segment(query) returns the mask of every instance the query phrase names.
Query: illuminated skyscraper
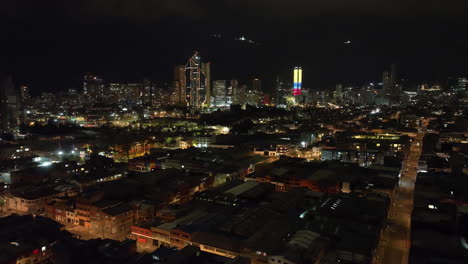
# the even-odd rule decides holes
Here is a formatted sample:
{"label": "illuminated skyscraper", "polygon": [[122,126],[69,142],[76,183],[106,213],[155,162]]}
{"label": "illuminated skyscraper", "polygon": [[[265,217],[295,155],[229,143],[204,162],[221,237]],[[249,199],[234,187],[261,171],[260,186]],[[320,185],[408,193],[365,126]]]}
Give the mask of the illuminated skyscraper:
{"label": "illuminated skyscraper", "polygon": [[262,92],[261,84],[261,80],[257,78],[255,78],[254,80],[253,78],[252,85],[252,90],[253,90],[260,93]]}
{"label": "illuminated skyscraper", "polygon": [[293,71],[293,95],[297,96],[302,94],[302,68],[300,67],[295,67]]}
{"label": "illuminated skyscraper", "polygon": [[174,90],[173,99],[173,103],[177,105],[182,105],[186,106],[187,105],[186,96],[187,91],[186,86],[186,69],[184,65],[178,65],[174,67],[174,71],[173,92]]}
{"label": "illuminated skyscraper", "polygon": [[214,81],[213,82],[213,94],[214,100],[213,102],[216,107],[226,106],[226,97],[227,93],[226,82],[225,80],[216,80]]}
{"label": "illuminated skyscraper", "polygon": [[93,103],[102,102],[103,99],[106,95],[104,91],[104,87],[102,79],[98,76],[88,73],[84,75],[83,92],[85,96],[89,103]]}
{"label": "illuminated skyscraper", "polygon": [[[206,91],[206,87],[207,73],[209,74],[209,64],[205,64],[205,66],[202,66],[201,62],[201,58],[196,51],[193,56],[189,58],[189,60],[186,65],[186,69],[189,73],[188,85],[189,94],[188,99],[190,107],[199,108],[208,105],[208,100],[207,95],[210,96],[210,91]],[[206,72],[203,71],[201,67],[205,69]],[[208,81],[208,88],[210,85]],[[210,78],[210,76],[207,77]]]}
{"label": "illuminated skyscraper", "polygon": [[208,107],[210,106],[211,94],[212,89],[211,86],[211,63],[209,62],[205,62],[207,63],[202,63],[201,68],[201,70],[205,78],[204,78],[205,102],[206,106]]}

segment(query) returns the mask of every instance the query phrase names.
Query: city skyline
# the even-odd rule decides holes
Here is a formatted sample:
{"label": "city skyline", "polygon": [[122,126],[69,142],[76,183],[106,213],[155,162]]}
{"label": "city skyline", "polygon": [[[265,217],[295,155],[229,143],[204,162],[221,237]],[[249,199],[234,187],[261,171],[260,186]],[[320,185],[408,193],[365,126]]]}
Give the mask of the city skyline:
{"label": "city skyline", "polygon": [[[214,78],[247,80],[257,77],[265,80],[265,88],[272,88],[277,75],[288,75],[290,67],[300,65],[308,74],[303,82],[320,88],[332,88],[337,83],[347,82],[354,84],[380,80],[382,69],[396,63],[403,77],[413,82],[443,82],[448,77],[462,77],[468,73],[468,69],[464,63],[468,57],[465,47],[468,39],[462,32],[468,22],[458,17],[441,17],[437,20],[402,17],[398,18],[373,16],[357,17],[349,14],[340,16],[326,15],[320,19],[313,17],[298,21],[296,25],[291,22],[254,23],[250,20],[235,22],[212,20],[207,19],[193,23],[178,19],[165,19],[155,22],[127,22],[118,18],[111,22],[72,21],[62,18],[63,23],[54,24],[46,19],[17,19],[5,16],[0,24],[9,40],[5,42],[5,54],[0,69],[14,76],[15,84],[31,86],[32,92],[65,90],[69,88],[79,88],[82,73],[93,72],[109,80],[122,81],[133,81],[148,78],[161,82],[171,81],[173,65],[184,64],[187,57],[196,49],[212,64]],[[240,41],[241,37],[254,42]],[[266,63],[274,57],[275,63]],[[291,39],[296,43],[292,47]]]}

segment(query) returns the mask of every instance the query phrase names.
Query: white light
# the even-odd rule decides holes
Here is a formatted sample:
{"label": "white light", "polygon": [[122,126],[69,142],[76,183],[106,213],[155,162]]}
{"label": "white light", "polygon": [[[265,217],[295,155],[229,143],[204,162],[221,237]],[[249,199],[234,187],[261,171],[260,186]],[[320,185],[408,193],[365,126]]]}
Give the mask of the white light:
{"label": "white light", "polygon": [[42,163],[38,166],[41,167],[46,167],[52,165],[52,162],[47,161]]}
{"label": "white light", "polygon": [[301,214],[301,215],[299,216],[302,220],[308,212],[309,211],[305,211],[302,213]]}
{"label": "white light", "polygon": [[29,151],[29,148],[25,148],[25,151]]}
{"label": "white light", "polygon": [[58,154],[59,155],[63,155],[63,151],[59,151]]}
{"label": "white light", "polygon": [[437,208],[437,207],[431,204],[427,206],[429,207],[427,208],[434,210],[438,209]]}
{"label": "white light", "polygon": [[73,150],[70,152],[73,154],[75,154],[75,151]]}

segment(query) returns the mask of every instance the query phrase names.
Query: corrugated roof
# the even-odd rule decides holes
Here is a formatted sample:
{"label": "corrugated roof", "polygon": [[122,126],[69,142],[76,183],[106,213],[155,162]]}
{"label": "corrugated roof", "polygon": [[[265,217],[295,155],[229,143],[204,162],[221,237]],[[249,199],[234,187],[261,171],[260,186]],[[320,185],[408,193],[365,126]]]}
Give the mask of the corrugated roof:
{"label": "corrugated roof", "polygon": [[230,189],[224,193],[230,193],[236,195],[236,196],[258,185],[259,185],[259,183],[255,181],[249,181]]}

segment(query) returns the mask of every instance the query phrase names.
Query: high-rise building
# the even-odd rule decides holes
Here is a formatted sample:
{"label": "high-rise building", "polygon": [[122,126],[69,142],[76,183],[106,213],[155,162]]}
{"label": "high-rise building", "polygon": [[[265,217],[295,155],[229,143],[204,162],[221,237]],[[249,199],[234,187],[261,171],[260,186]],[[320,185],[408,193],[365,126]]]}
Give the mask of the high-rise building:
{"label": "high-rise building", "polygon": [[336,93],[340,98],[343,92],[343,85],[341,84],[337,84],[336,87],[335,92],[336,90]]}
{"label": "high-rise building", "polygon": [[254,78],[252,82],[252,90],[256,91],[261,93],[262,92],[261,81],[260,79],[256,78]]}
{"label": "high-rise building", "polygon": [[219,107],[221,107],[226,106],[227,98],[226,100],[227,92],[226,81],[224,80],[217,80],[213,81],[213,102],[214,106]]}
{"label": "high-rise building", "polygon": [[[190,59],[186,65],[186,69],[189,73],[188,86],[189,93],[188,97],[189,107],[199,108],[207,105],[209,98],[207,98],[207,95],[210,95],[210,91],[206,92],[206,73],[202,71],[201,58],[198,52],[195,52],[193,56],[189,58]],[[203,67],[207,70],[208,63]],[[210,85],[208,82],[208,86]]]}
{"label": "high-rise building", "polygon": [[120,104],[124,102],[126,100],[127,96],[127,94],[124,85],[120,83],[110,83],[109,86],[109,102],[111,103]]}
{"label": "high-rise building", "polygon": [[382,90],[383,94],[389,95],[393,97],[394,97],[395,101],[396,99],[400,94],[400,87],[398,83],[398,76],[396,66],[395,64],[392,64],[390,68],[390,72],[388,71],[384,71],[382,77]]}
{"label": "high-rise building", "polygon": [[102,78],[99,77],[95,75],[88,73],[86,73],[84,77],[83,88],[83,93],[85,96],[88,102],[92,104],[100,102],[102,102],[106,96],[103,83]]}
{"label": "high-rise building", "polygon": [[457,79],[457,82],[454,88],[454,92],[458,93],[463,92],[465,92],[468,84],[468,79],[464,77],[462,77]]}
{"label": "high-rise building", "polygon": [[143,89],[143,84],[141,83],[129,83],[125,84],[124,88],[126,95],[126,101],[130,103],[131,104],[141,104],[142,93]]}
{"label": "high-rise building", "polygon": [[239,91],[239,87],[238,80],[232,79],[234,80],[230,80],[230,86],[232,89],[232,104],[239,105],[240,105]]}
{"label": "high-rise building", "polygon": [[173,93],[173,103],[176,105],[182,105],[186,106],[187,104],[186,95],[187,97],[186,80],[186,69],[184,65],[176,65],[174,69]]}
{"label": "high-rise building", "polygon": [[388,71],[384,71],[382,75],[382,92],[385,94],[389,93],[391,88],[391,76],[389,72]]}
{"label": "high-rise building", "polygon": [[20,101],[22,105],[26,105],[29,104],[30,100],[31,100],[31,96],[29,90],[29,88],[30,87],[22,85],[24,86],[20,86]]}
{"label": "high-rise building", "polygon": [[302,68],[300,67],[295,67],[293,71],[293,94],[294,96],[301,95],[302,91]]}
{"label": "high-rise building", "polygon": [[0,74],[0,133],[9,133],[14,132],[18,128],[19,116],[19,109],[20,103],[18,94],[14,87],[11,76],[7,76]]}
{"label": "high-rise building", "polygon": [[287,105],[287,101],[286,97],[291,96],[291,86],[292,84],[288,81],[282,81],[279,76],[277,76],[276,83],[275,102],[274,102],[276,106],[286,107],[285,106]]}
{"label": "high-rise building", "polygon": [[211,63],[209,62],[205,62],[207,63],[202,63],[202,67],[201,69],[204,76],[205,77],[204,81],[205,99],[206,97],[205,102],[206,106],[208,107],[210,106],[211,96],[212,87],[211,86]]}
{"label": "high-rise building", "polygon": [[231,85],[233,88],[233,104],[238,105],[242,105],[246,104],[246,93],[247,89],[246,85],[243,85],[239,86],[237,80],[231,80]]}
{"label": "high-rise building", "polygon": [[150,80],[144,77],[143,84],[141,95],[141,104],[143,104],[145,106],[152,106],[153,86]]}

